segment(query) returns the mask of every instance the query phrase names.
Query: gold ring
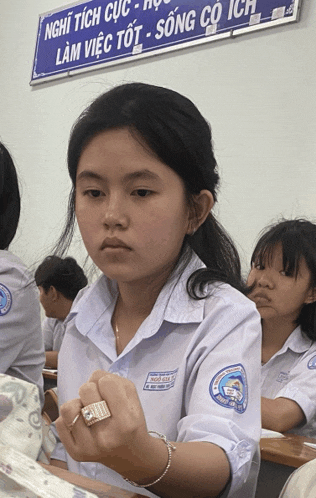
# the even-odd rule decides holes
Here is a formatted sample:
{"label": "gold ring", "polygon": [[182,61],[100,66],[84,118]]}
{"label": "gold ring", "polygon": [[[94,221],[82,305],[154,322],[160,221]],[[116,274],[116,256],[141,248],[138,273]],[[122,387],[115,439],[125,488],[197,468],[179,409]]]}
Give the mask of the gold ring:
{"label": "gold ring", "polygon": [[72,424],[69,424],[68,428],[71,433],[72,431],[72,430],[75,424],[80,416],[80,413],[78,413],[75,417],[71,423]]}
{"label": "gold ring", "polygon": [[105,401],[103,400],[104,401],[97,402],[86,406],[81,409],[81,411],[84,421],[88,427],[89,426],[90,426],[97,422],[98,422],[111,416],[111,413]]}

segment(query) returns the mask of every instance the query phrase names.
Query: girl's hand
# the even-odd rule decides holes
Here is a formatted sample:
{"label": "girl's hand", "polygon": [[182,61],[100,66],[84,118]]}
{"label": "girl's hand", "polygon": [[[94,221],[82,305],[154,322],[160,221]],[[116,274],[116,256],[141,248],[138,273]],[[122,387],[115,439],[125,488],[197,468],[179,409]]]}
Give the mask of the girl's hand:
{"label": "girl's hand", "polygon": [[[99,370],[94,372],[87,383],[83,384],[79,390],[79,398],[67,402],[60,407],[60,416],[56,421],[56,426],[61,440],[70,456],[77,461],[93,461],[101,463],[123,474],[129,475],[129,469],[134,467],[139,454],[143,456],[141,460],[155,443],[154,439],[148,435],[144,414],[134,385],[131,381],[113,374]],[[88,427],[85,423],[81,413],[70,432],[69,427],[83,406],[105,400],[111,412],[111,416]],[[133,462],[130,468],[128,462]]]}

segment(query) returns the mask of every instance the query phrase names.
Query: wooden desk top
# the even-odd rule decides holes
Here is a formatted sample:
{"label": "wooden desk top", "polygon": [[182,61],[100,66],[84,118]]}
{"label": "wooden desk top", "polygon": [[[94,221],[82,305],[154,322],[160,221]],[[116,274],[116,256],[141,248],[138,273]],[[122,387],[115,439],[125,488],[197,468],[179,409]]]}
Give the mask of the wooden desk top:
{"label": "wooden desk top", "polygon": [[127,491],[112,485],[106,484],[100,481],[95,480],[79,475],[57,467],[41,463],[41,467],[42,466],[53,474],[92,493],[96,494],[100,498],[148,498],[143,495]]}
{"label": "wooden desk top", "polygon": [[290,433],[285,433],[283,438],[262,438],[260,442],[261,456],[262,460],[264,460],[272,462],[297,468],[311,460],[316,458],[316,449],[313,449],[303,444],[305,442],[311,442],[316,444],[316,439],[308,438]]}
{"label": "wooden desk top", "polygon": [[42,374],[43,372],[43,377],[48,379],[57,380],[57,373],[55,373],[55,370],[50,371],[50,369],[44,368]]}

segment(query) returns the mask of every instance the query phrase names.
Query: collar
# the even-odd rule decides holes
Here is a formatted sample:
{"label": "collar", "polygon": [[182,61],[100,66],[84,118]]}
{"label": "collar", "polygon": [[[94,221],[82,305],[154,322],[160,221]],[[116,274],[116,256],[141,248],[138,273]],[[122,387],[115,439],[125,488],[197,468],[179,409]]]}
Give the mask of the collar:
{"label": "collar", "polygon": [[300,354],[306,352],[310,347],[312,343],[312,340],[307,337],[302,331],[300,326],[299,326],[294,329],[294,330],[290,335],[279,352],[282,353],[286,352],[287,349],[289,349],[296,353]]}
{"label": "collar", "polygon": [[[194,300],[188,294],[186,288],[187,281],[191,274],[198,269],[204,267],[203,262],[194,254],[190,261],[179,276],[176,269],[171,275],[161,291],[150,314],[144,321],[140,327],[138,332],[143,339],[151,336],[158,331],[161,325],[164,320],[173,323],[198,323],[202,322],[204,315],[205,300]],[[83,335],[87,335],[91,329],[105,323],[110,323],[118,292],[116,281],[112,281],[103,274],[95,283],[81,291],[76,298],[69,314],[65,321],[68,321],[75,317],[76,325],[79,332]]]}
{"label": "collar", "polygon": [[145,320],[141,326],[139,332],[143,338],[147,338],[153,335],[161,326],[164,321],[175,324],[180,323],[201,323],[204,317],[205,300],[195,300],[190,297],[186,288],[187,281],[193,272],[205,266],[198,256],[194,254],[182,273],[178,274],[177,269],[172,274],[161,291],[150,314]]}
{"label": "collar", "polygon": [[81,290],[76,297],[70,312],[64,321],[67,322],[75,318],[77,330],[83,335],[87,335],[89,331],[101,321],[109,308],[114,307],[118,291],[116,282],[109,279],[103,275],[102,275],[91,285]]}

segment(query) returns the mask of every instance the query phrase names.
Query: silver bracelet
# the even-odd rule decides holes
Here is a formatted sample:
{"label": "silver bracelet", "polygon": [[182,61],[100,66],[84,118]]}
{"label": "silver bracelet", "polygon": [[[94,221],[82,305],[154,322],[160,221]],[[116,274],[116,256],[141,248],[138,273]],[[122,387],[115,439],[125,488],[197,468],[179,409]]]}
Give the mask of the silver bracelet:
{"label": "silver bracelet", "polygon": [[163,440],[167,447],[168,453],[168,461],[166,466],[163,472],[159,478],[148,484],[138,484],[124,477],[124,480],[133,485],[134,486],[144,488],[152,486],[157,483],[165,476],[169,469],[171,464],[171,460],[172,450],[175,452],[176,448],[171,442],[167,440],[166,436],[158,432],[154,431],[148,431],[148,434],[156,434],[159,438]]}

